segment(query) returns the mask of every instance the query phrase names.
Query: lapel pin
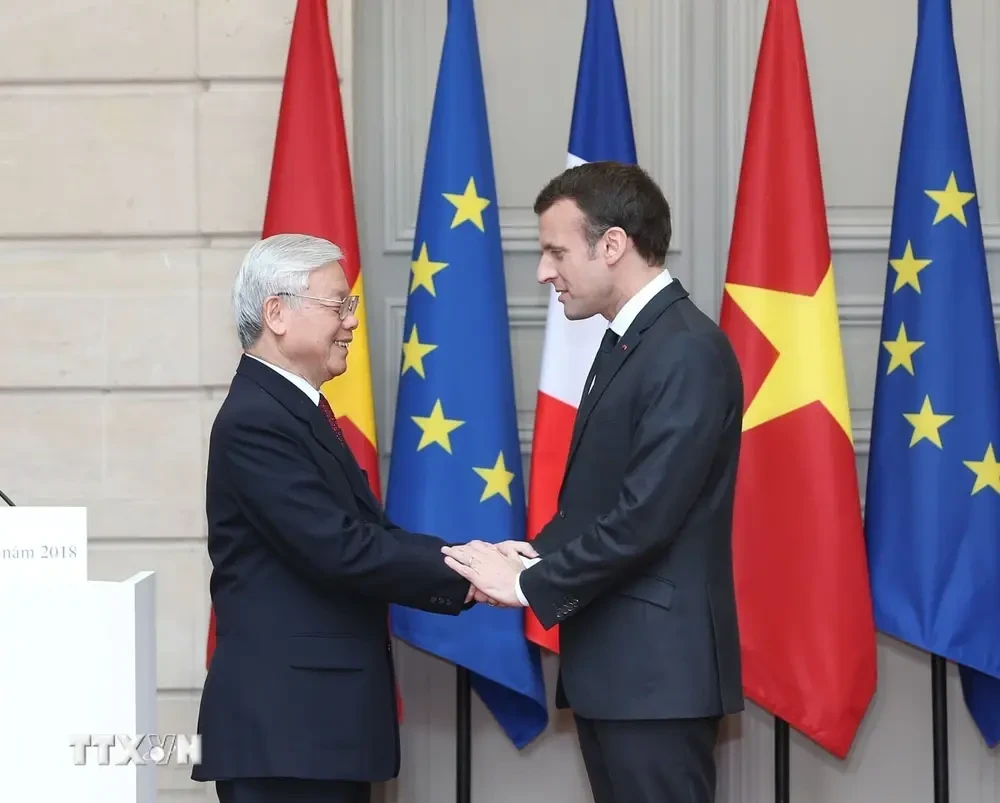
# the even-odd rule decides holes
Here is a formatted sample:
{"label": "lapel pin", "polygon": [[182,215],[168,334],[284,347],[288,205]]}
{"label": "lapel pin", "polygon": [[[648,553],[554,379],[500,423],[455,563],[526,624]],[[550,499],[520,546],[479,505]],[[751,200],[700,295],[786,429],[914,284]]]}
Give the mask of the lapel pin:
{"label": "lapel pin", "polygon": [[627,349],[627,344],[623,343],[622,342],[621,349],[624,353]]}

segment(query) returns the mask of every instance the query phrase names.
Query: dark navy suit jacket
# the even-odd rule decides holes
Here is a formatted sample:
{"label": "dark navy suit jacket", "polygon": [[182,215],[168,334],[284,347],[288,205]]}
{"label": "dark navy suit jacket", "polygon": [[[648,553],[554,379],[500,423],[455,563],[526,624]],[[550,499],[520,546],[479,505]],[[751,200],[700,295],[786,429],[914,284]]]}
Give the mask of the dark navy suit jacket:
{"label": "dark navy suit jacket", "polygon": [[382,781],[397,775],[400,762],[393,665],[387,622],[390,602],[444,614],[458,614],[464,607],[469,584],[444,564],[440,538],[406,532],[387,521],[358,464],[339,441],[318,406],[299,388],[266,365],[244,355],[212,429],[207,474],[208,550],[212,561],[211,596],[217,619],[217,643],[202,694],[198,730],[202,738],[202,760],[192,773],[193,780],[272,777]]}
{"label": "dark navy suit jacket", "polygon": [[720,717],[744,709],[740,647],[732,563],[732,528],[735,486],[741,441],[744,382],[729,340],[719,327],[695,306],[676,279],[645,305],[616,345],[578,411],[556,515],[533,542],[543,559],[520,575],[521,588],[543,627],[560,626],[560,667],[556,703],[590,719],[634,720]]}

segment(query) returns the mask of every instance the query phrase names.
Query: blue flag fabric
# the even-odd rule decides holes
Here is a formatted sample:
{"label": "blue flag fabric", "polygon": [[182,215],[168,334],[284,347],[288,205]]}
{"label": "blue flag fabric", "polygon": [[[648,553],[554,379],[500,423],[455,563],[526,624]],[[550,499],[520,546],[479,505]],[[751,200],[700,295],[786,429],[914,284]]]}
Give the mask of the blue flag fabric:
{"label": "blue flag fabric", "polygon": [[637,162],[628,90],[615,9],[613,0],[588,0],[569,141],[569,153],[578,163],[609,160],[632,164]]}
{"label": "blue flag fabric", "polygon": [[[473,0],[449,0],[447,26],[434,103],[412,256],[387,498],[388,518],[405,529],[436,534],[450,542],[525,540],[526,519],[521,457],[516,418],[506,292],[496,193]],[[519,750],[546,728],[548,717],[539,650],[524,637],[523,611],[478,605],[454,618],[393,605],[391,612],[392,631],[409,644],[471,670],[471,685]]]}
{"label": "blue flag fabric", "polygon": [[866,532],[876,623],[881,631],[959,664],[966,705],[989,746],[1000,740],[1000,462],[1000,369],[978,201],[948,0],[920,0],[917,42],[900,151],[875,393],[866,507]]}

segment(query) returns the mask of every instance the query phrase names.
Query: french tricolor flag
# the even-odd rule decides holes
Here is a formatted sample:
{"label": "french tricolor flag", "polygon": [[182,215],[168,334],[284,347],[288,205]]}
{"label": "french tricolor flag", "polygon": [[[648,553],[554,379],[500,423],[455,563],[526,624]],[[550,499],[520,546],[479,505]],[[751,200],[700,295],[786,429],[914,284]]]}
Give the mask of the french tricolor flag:
{"label": "french tricolor flag", "polygon": [[[554,289],[550,289],[548,310],[532,446],[528,506],[528,535],[532,539],[557,512],[559,492],[567,459],[574,422],[584,385],[608,323],[601,315],[577,322],[566,319]],[[587,162],[611,160],[628,163],[637,163],[626,78],[613,0],[588,0],[567,159],[567,168]],[[554,652],[558,652],[558,627],[545,631],[528,608],[526,613],[525,632],[529,640]]]}

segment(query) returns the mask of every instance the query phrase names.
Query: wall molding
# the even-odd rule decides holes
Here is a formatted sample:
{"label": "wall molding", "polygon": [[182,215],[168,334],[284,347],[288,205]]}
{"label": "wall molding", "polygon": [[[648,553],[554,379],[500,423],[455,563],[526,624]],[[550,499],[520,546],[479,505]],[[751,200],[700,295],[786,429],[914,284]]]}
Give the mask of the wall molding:
{"label": "wall molding", "polygon": [[[423,166],[446,16],[445,4],[426,0],[384,0],[382,19],[382,48],[384,68],[382,77],[384,252],[412,254]],[[617,8],[628,80],[636,141],[640,161],[659,179],[669,199],[679,199],[686,167],[681,153],[690,135],[686,101],[688,73],[680,0],[634,0]],[[501,238],[505,252],[538,252],[537,218],[529,205],[500,204]],[[688,234],[686,210],[678,203],[670,252],[681,252]],[[497,132],[490,130],[496,170]],[[568,142],[571,121],[568,116],[563,125]],[[551,176],[556,174],[565,164],[552,164]],[[479,36],[481,45],[484,39],[481,22]]]}
{"label": "wall molding", "polygon": [[[740,172],[746,126],[759,47],[768,0],[724,0],[722,10],[727,58],[722,99],[725,117],[722,168],[723,208],[720,212],[725,231],[731,231]],[[1000,111],[990,90],[993,85],[984,77],[1000,74],[1000,56],[992,45],[1000,34],[1000,13],[994,3],[981,0],[983,66],[980,91],[974,107],[981,116],[976,128],[969,122],[984,241],[987,252],[1000,250],[1000,208],[995,200],[1000,192]],[[831,250],[837,252],[888,252],[893,205],[828,205],[826,211]],[[974,105],[969,103],[971,77],[963,74],[963,87],[967,110]],[[898,137],[902,134],[903,117],[898,120]]]}
{"label": "wall molding", "polygon": [[[868,326],[877,328],[881,326],[883,306],[883,295],[872,295],[843,296],[838,305],[840,323],[842,327],[863,327]],[[1000,295],[993,295],[992,300],[992,312],[995,322],[1000,320]]]}

